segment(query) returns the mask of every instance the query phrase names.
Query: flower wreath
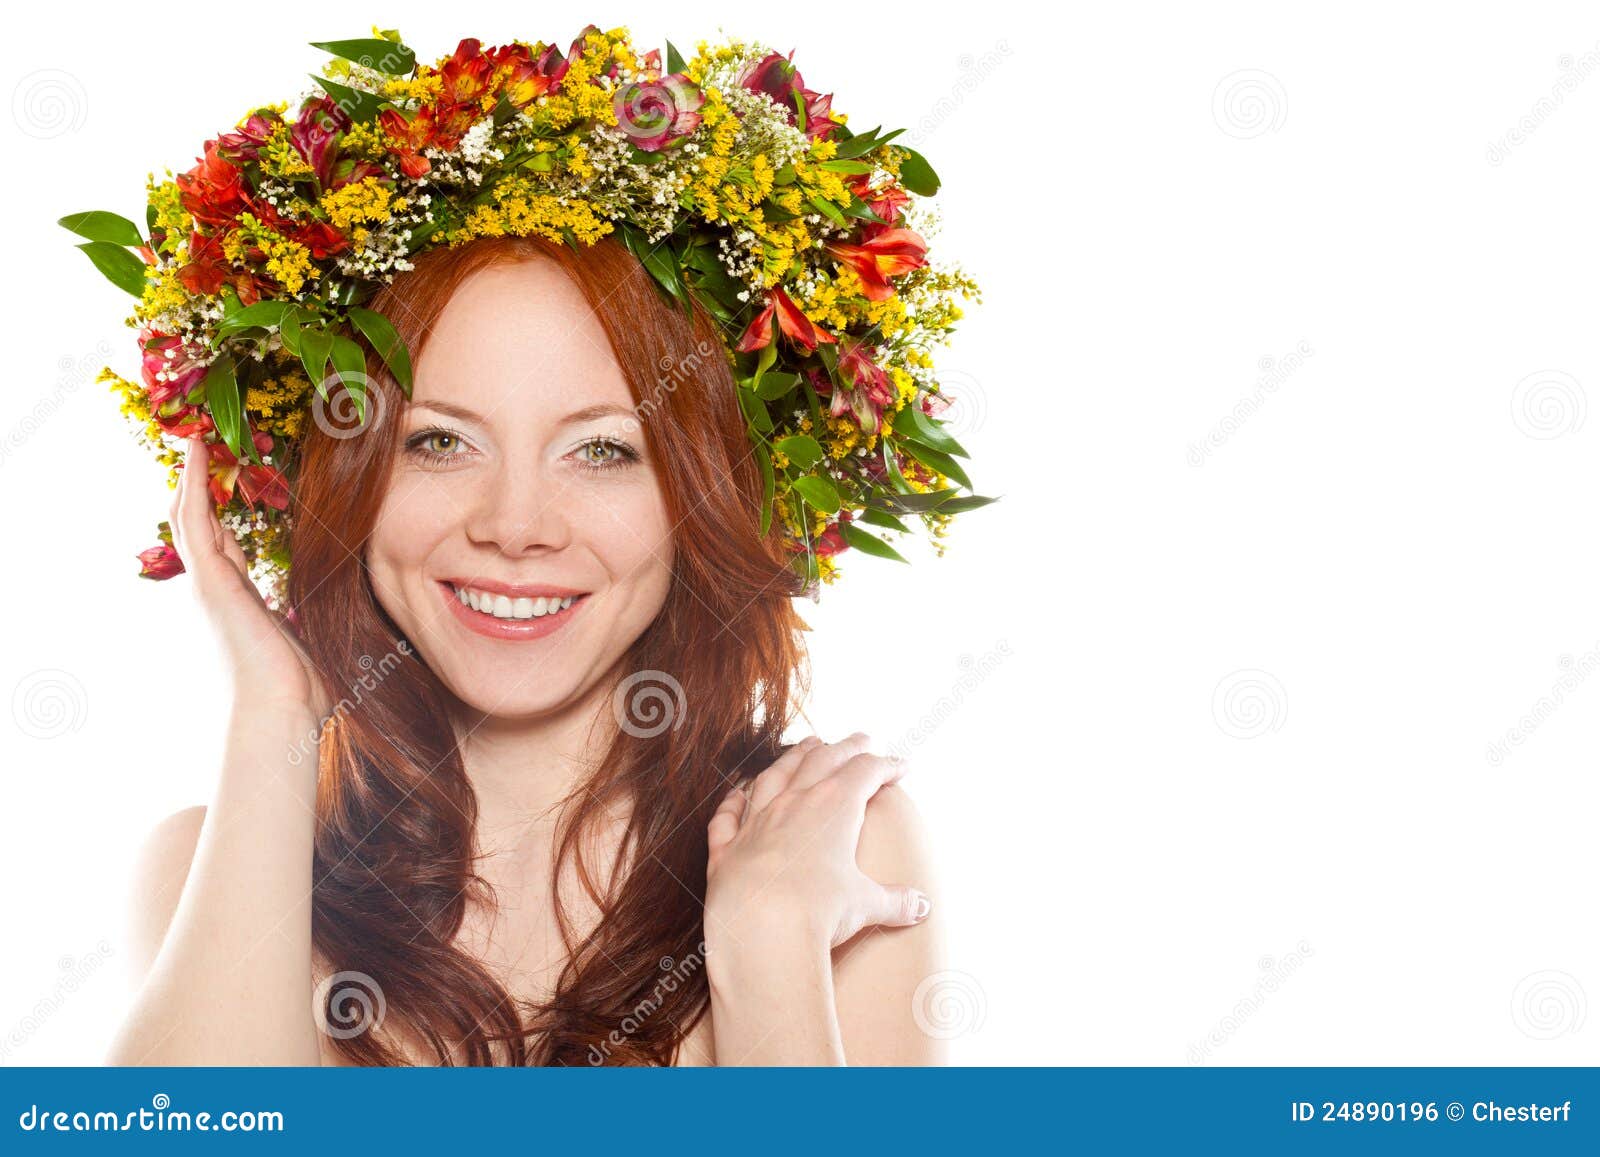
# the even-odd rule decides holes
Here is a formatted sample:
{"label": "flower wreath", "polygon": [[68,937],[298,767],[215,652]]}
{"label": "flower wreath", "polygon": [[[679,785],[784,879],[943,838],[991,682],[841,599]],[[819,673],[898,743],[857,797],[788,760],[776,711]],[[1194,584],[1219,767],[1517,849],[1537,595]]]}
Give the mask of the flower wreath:
{"label": "flower wreath", "polygon": [[[930,345],[947,342],[964,297],[979,297],[970,277],[928,264],[921,199],[935,193],[939,179],[919,152],[891,142],[901,131],[851,133],[829,97],[808,89],[787,56],[739,41],[706,44],[686,63],[673,46],[636,55],[626,32],[588,26],[564,55],[553,45],[518,42],[486,50],[473,38],[430,67],[393,32],[313,45],[333,55],[290,117],[285,104],[262,107],[210,142],[189,172],[147,182],[146,234],[113,212],[80,212],[61,218],[95,266],[139,301],[127,324],[138,329],[143,385],[102,372],[177,486],[182,438],[212,441],[209,488],[223,524],[235,534],[270,607],[280,608],[289,562],[290,491],[306,410],[320,423],[330,396],[365,422],[368,349],[411,396],[410,355],[389,320],[362,305],[422,250],[488,236],[534,234],[578,248],[614,231],[674,303],[697,301],[719,322],[763,484],[761,533],[777,518],[810,595],[837,576],[833,556],[845,549],[905,561],[867,526],[904,534],[909,517],[925,523],[940,555],[951,515],[994,501],[975,494],[959,459],[968,456],[939,416],[952,401],[934,377]],[[142,578],[165,579],[184,569],[162,521],[158,545],[139,554]]]}

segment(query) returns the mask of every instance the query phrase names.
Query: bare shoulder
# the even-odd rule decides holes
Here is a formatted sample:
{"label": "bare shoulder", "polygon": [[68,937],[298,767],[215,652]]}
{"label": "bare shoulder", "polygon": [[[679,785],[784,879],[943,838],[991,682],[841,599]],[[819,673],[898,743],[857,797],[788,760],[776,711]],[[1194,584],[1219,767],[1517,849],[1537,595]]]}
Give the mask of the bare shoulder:
{"label": "bare shoulder", "polygon": [[130,877],[128,938],[130,943],[129,966],[136,982],[142,980],[157,955],[182,893],[194,855],[207,810],[205,806],[193,806],[171,814],[153,826],[143,841]]}
{"label": "bare shoulder", "polygon": [[926,1016],[917,1006],[925,980],[943,968],[943,926],[937,885],[926,828],[909,792],[895,783],[881,788],[866,805],[856,862],[865,875],[884,885],[914,885],[932,900],[929,916],[919,924],[903,927],[869,926],[833,951],[835,996],[846,1056],[850,1065],[925,1065],[945,1063],[944,1041],[925,1032]]}

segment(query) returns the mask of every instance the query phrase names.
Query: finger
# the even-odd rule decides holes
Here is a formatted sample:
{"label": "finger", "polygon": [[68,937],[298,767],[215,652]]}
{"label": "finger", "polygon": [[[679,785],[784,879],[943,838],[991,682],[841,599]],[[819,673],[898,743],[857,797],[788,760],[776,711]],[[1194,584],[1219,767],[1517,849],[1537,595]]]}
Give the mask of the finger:
{"label": "finger", "polygon": [[752,814],[762,808],[781,791],[795,770],[811,752],[826,746],[817,736],[808,736],[784,752],[776,761],[757,776],[750,794],[750,807]]}
{"label": "finger", "polygon": [[790,790],[799,790],[807,788],[836,773],[840,767],[856,756],[866,752],[872,743],[871,736],[859,731],[828,747],[826,751],[812,753],[805,760],[787,785]]}
{"label": "finger", "polygon": [[907,885],[879,885],[874,882],[868,890],[864,908],[864,924],[874,924],[892,927],[901,927],[921,923],[931,911],[931,899],[917,888]]}
{"label": "finger", "polygon": [[735,786],[726,794],[710,820],[707,831],[709,852],[713,855],[728,843],[738,831],[748,803],[748,798],[741,784]]}
{"label": "finger", "polygon": [[851,796],[863,805],[884,786],[897,782],[909,771],[910,763],[899,756],[882,756],[867,752],[858,754],[845,762],[835,771],[835,776],[848,790]]}

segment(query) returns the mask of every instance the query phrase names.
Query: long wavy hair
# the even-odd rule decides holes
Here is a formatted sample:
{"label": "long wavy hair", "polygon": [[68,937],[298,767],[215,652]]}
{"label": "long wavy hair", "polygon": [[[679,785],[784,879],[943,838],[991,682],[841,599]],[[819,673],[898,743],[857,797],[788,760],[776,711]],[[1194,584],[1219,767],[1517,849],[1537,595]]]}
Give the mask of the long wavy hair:
{"label": "long wavy hair", "polygon": [[[552,893],[568,957],[548,1002],[518,1001],[484,965],[453,942],[471,905],[493,906],[492,888],[477,872],[476,802],[447,713],[454,698],[404,639],[375,596],[362,558],[401,439],[404,394],[373,351],[366,349],[370,426],[355,438],[324,423],[307,424],[295,486],[288,601],[313,664],[334,697],[359,685],[356,705],[325,720],[319,748],[313,925],[314,948],[337,970],[363,972],[380,988],[387,1011],[434,1051],[438,1064],[673,1064],[680,1044],[709,1008],[702,930],[707,851],[705,829],[726,785],[768,766],[809,680],[800,619],[790,600],[801,591],[777,533],[759,533],[761,478],[748,443],[730,366],[715,321],[696,305],[692,317],[666,300],[637,260],[611,237],[579,251],[533,238],[497,237],[424,252],[370,303],[393,321],[416,359],[455,289],[470,275],[493,264],[543,258],[556,261],[579,286],[602,324],[631,390],[661,479],[675,543],[674,573],[662,611],[630,648],[621,670],[664,673],[683,690],[670,689],[671,725],[622,728],[559,814]],[[357,1064],[408,1064],[391,1030],[330,1033],[340,1054]],[[631,817],[603,885],[583,849],[617,800],[632,801]],[[601,916],[580,939],[557,886],[569,860]],[[328,1025],[343,1024],[337,988],[328,989],[323,1010]]]}

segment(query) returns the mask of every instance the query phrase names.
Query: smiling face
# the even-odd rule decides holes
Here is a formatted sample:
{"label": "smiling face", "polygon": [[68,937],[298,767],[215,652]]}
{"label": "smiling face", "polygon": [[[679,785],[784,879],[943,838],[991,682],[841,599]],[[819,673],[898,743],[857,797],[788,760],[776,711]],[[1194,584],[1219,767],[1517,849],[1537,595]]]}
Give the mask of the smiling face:
{"label": "smiling face", "polygon": [[487,267],[464,280],[441,314],[417,361],[412,399],[401,416],[400,446],[365,557],[377,599],[445,685],[470,707],[496,717],[526,717],[557,711],[578,701],[609,673],[663,607],[671,580],[673,546],[662,486],[635,414],[634,399],[601,325],[580,290],[553,261],[537,259]]}

